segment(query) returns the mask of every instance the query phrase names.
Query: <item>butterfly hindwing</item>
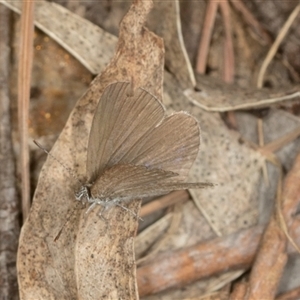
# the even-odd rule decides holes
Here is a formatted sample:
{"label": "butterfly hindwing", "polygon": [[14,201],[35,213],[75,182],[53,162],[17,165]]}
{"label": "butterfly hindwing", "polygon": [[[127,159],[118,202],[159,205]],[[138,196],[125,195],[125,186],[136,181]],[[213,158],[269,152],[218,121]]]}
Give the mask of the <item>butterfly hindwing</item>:
{"label": "butterfly hindwing", "polygon": [[208,183],[186,183],[178,181],[178,174],[160,169],[150,169],[144,166],[128,165],[116,165],[111,168],[106,170],[94,183],[91,188],[91,193],[93,198],[100,198],[107,201],[114,199],[122,199],[127,200],[141,198],[149,196],[158,196],[176,190],[192,188],[204,188],[213,184]]}
{"label": "butterfly hindwing", "polygon": [[147,186],[142,189],[139,189],[135,187],[132,187],[126,190],[117,191],[110,197],[113,199],[128,200],[141,199],[145,197],[157,197],[169,193],[173,191],[188,189],[200,189],[214,186],[214,184],[205,182],[192,183],[188,183],[172,181],[170,182],[166,182],[162,184],[158,183],[153,184]]}
{"label": "butterfly hindwing", "polygon": [[105,170],[103,174],[94,182],[91,188],[91,192],[92,196],[96,198],[103,197],[109,197],[114,194],[118,194],[124,190],[128,190],[129,188],[134,186],[138,189],[142,190],[144,186],[150,185],[156,182],[162,182],[169,178],[176,177],[178,174],[171,172],[158,169],[150,169],[143,166],[138,166],[127,164],[122,165],[116,165],[110,168]]}

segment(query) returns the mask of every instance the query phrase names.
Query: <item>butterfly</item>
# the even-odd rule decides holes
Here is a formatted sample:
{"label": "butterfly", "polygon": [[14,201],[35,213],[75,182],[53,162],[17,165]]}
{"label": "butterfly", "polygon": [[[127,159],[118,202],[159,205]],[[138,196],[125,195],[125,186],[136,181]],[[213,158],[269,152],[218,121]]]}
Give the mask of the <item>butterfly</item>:
{"label": "butterfly", "polygon": [[167,115],[164,105],[153,95],[143,88],[136,89],[132,96],[131,85],[127,82],[115,82],[106,87],[98,103],[94,116],[89,137],[87,152],[87,181],[75,195],[77,200],[90,204],[88,212],[98,205],[102,206],[103,210],[113,206],[119,206],[126,210],[128,210],[123,204],[132,200],[146,197],[163,195],[175,190],[211,187],[212,183],[201,182],[195,183],[186,183],[185,180],[191,167],[195,160],[199,150],[200,142],[200,127],[198,121],[192,116],[185,112],[180,112]]}

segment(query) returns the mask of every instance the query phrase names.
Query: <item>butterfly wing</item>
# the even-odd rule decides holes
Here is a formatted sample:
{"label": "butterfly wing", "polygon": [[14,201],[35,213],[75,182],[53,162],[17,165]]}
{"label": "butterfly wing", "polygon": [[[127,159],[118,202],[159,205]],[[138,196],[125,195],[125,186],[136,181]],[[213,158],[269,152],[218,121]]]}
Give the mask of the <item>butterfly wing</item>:
{"label": "butterfly wing", "polygon": [[188,114],[183,112],[179,112],[165,118],[162,123],[140,139],[139,144],[133,149],[134,153],[133,158],[130,163],[137,165],[144,165],[148,167],[162,169],[178,173],[179,174],[178,181],[185,179],[191,167],[195,160],[199,150],[200,142],[200,128],[196,119]]}
{"label": "butterfly wing", "polygon": [[126,201],[127,200],[141,199],[147,197],[155,197],[170,193],[172,191],[188,189],[200,189],[214,186],[214,184],[205,182],[192,183],[178,182],[175,181],[171,182],[150,184],[142,189],[140,188],[132,187],[125,190],[119,190],[115,191],[110,197],[112,199],[117,199]]}
{"label": "butterfly wing", "polygon": [[210,183],[186,183],[177,181],[178,175],[172,172],[159,169],[150,169],[144,166],[130,165],[116,165],[111,168],[106,170],[96,181],[91,188],[91,193],[93,198],[97,198],[106,199],[106,201],[115,199],[124,200],[128,200],[146,197],[149,196],[158,196],[176,190],[194,188],[203,188],[214,185]]}
{"label": "butterfly wing", "polygon": [[124,155],[132,148],[136,145],[139,139],[153,129],[163,119],[165,112],[163,105],[151,94],[141,89],[136,90],[133,97],[128,96],[130,89],[129,83],[119,82],[110,85],[105,89],[97,106],[92,124],[89,140],[87,159],[87,172],[89,182],[93,182],[103,173],[104,169],[109,168],[121,162]]}
{"label": "butterfly wing", "polygon": [[89,139],[87,163],[87,172],[89,182],[94,182],[102,174],[104,170],[118,164],[129,164],[142,165],[153,168],[162,169],[180,174],[184,178],[187,174],[197,155],[200,143],[200,129],[198,123],[195,118],[183,112],[174,114],[165,118],[165,111],[164,107],[159,100],[149,93],[141,88],[136,90],[133,97],[128,96],[130,87],[129,83],[118,82],[110,85],[106,88],[98,104],[93,121]]}
{"label": "butterfly wing", "polygon": [[154,182],[158,182],[166,180],[168,178],[176,177],[178,175],[175,173],[158,169],[150,169],[144,166],[140,166],[125,164],[123,165],[115,165],[111,168],[105,170],[103,174],[94,182],[91,188],[91,193],[94,198],[104,197],[109,197],[117,191],[121,192],[122,191],[134,186],[139,190],[148,185]]}

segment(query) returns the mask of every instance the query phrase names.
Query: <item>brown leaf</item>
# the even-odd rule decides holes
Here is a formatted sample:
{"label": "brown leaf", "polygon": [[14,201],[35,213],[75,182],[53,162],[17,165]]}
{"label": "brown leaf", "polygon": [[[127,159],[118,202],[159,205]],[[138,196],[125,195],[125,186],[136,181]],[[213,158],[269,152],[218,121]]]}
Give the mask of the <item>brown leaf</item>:
{"label": "brown leaf", "polygon": [[[87,20],[78,16],[62,6],[54,2],[49,2],[41,0],[36,2],[35,3],[35,9],[34,13],[35,17],[35,25],[62,46],[87,68],[91,73],[96,74],[100,73],[112,58],[117,41],[116,37]],[[20,14],[22,1],[15,1],[1,0],[0,2],[14,11]]]}
{"label": "brown leaf", "polygon": [[255,88],[247,89],[224,83],[218,80],[205,76],[198,75],[197,91],[189,89],[184,92],[191,102],[197,106],[207,111],[216,112],[221,112],[237,110],[261,108],[268,107],[273,104],[291,100],[295,100],[299,99],[300,91],[299,93],[300,88],[297,86],[291,89],[285,89],[281,88],[276,90],[274,89],[270,90],[266,89],[253,89]]}
{"label": "brown leaf", "polygon": [[[137,225],[136,218],[119,207],[114,207],[106,213],[107,222],[100,218],[96,209],[87,216],[84,210],[80,209],[81,203],[76,203],[74,193],[80,184],[66,172],[58,162],[49,157],[41,173],[30,215],[22,231],[18,256],[19,281],[22,299],[47,299],[51,298],[64,299],[113,299],[117,298],[128,299],[137,299],[133,245],[133,239]],[[80,100],[74,109],[61,135],[51,152],[54,156],[62,160],[65,166],[72,169],[82,182],[86,176],[86,152],[91,122],[96,105],[105,87],[110,83],[117,81],[132,81],[135,87],[143,86],[161,99],[163,60],[163,45],[160,39],[142,26],[151,7],[151,1],[141,1],[133,5],[121,24],[120,33],[116,54],[111,62],[104,72],[96,78],[90,88]],[[137,211],[140,205],[139,201],[131,202],[128,208],[133,211]]]}

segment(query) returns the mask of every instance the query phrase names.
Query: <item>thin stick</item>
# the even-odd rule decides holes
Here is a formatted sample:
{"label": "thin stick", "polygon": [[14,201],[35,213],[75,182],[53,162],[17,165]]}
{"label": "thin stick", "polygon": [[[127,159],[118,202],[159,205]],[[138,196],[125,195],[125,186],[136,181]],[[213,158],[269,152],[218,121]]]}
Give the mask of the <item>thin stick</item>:
{"label": "thin stick", "polygon": [[273,58],[277,52],[279,46],[285,37],[292,24],[299,13],[300,11],[300,4],[298,4],[289,17],[284,25],[281,29],[276,39],[270,49],[261,67],[258,75],[257,86],[260,89],[263,85],[263,79],[268,66]]}
{"label": "thin stick", "polygon": [[19,58],[18,83],[18,109],[19,131],[20,137],[21,161],[22,195],[22,203],[23,223],[26,219],[30,209],[30,193],[29,158],[28,135],[28,117],[30,93],[30,87],[33,51],[33,35],[34,27],[33,23],[34,17],[34,1],[28,1],[24,0],[23,2],[21,20],[21,29],[22,31],[21,36]]}
{"label": "thin stick", "polygon": [[[263,43],[260,44],[269,44],[271,43],[271,39],[268,33],[267,32],[260,23],[254,16],[252,13],[245,5],[241,0],[230,0],[231,3],[239,13],[241,13],[243,17],[243,21],[244,21],[251,27],[253,31],[257,36],[263,40]],[[256,39],[260,41],[257,37]]]}
{"label": "thin stick", "polygon": [[217,10],[219,3],[218,1],[214,1],[210,0],[207,5],[204,23],[203,22],[203,27],[199,47],[197,59],[196,71],[201,74],[204,74],[205,72],[207,61],[208,52],[212,34],[214,24],[216,17]]}
{"label": "thin stick", "polygon": [[300,136],[300,126],[290,132],[267,144],[260,149],[272,152],[276,152],[277,151],[281,148],[293,141]]}
{"label": "thin stick", "polygon": [[191,282],[217,274],[225,271],[232,270],[242,269],[249,266],[252,262],[254,258],[256,250],[258,246],[262,231],[261,225],[256,227],[238,232],[224,237],[214,239],[197,244],[193,246],[172,252],[161,254],[152,261],[142,266],[137,269],[137,281],[139,289],[140,297],[156,293],[172,287],[182,287]]}
{"label": "thin stick", "polygon": [[181,191],[175,191],[169,194],[152,201],[142,206],[140,214],[141,217],[143,217],[161,209],[165,208],[178,203],[187,201],[189,199],[189,195],[187,191],[183,190]]}
{"label": "thin stick", "polygon": [[224,27],[225,31],[225,36],[223,54],[223,78],[224,82],[231,83],[234,81],[235,64],[234,61],[234,50],[232,36],[232,19],[230,16],[230,7],[228,1],[220,1],[219,3],[221,11],[223,18]]}
{"label": "thin stick", "polygon": [[247,300],[262,299],[274,299],[276,291],[286,263],[287,261],[287,241],[290,241],[297,251],[299,251],[297,240],[292,239],[293,234],[290,235],[290,230],[294,222],[293,218],[298,210],[300,195],[299,181],[300,179],[300,153],[298,155],[291,170],[290,170],[285,179],[282,188],[282,173],[281,173],[277,188],[276,208],[264,234],[261,244],[261,246],[256,256],[256,260],[253,266],[249,281],[248,297]]}
{"label": "thin stick", "polygon": [[[230,6],[228,1],[220,1],[219,3],[223,19],[225,35],[224,39],[223,60],[223,73],[222,77],[224,82],[229,83],[234,83],[235,64],[234,49],[233,45],[232,32],[232,19],[230,16]],[[227,121],[231,128],[237,129],[237,122],[235,114],[232,110],[227,113]]]}

